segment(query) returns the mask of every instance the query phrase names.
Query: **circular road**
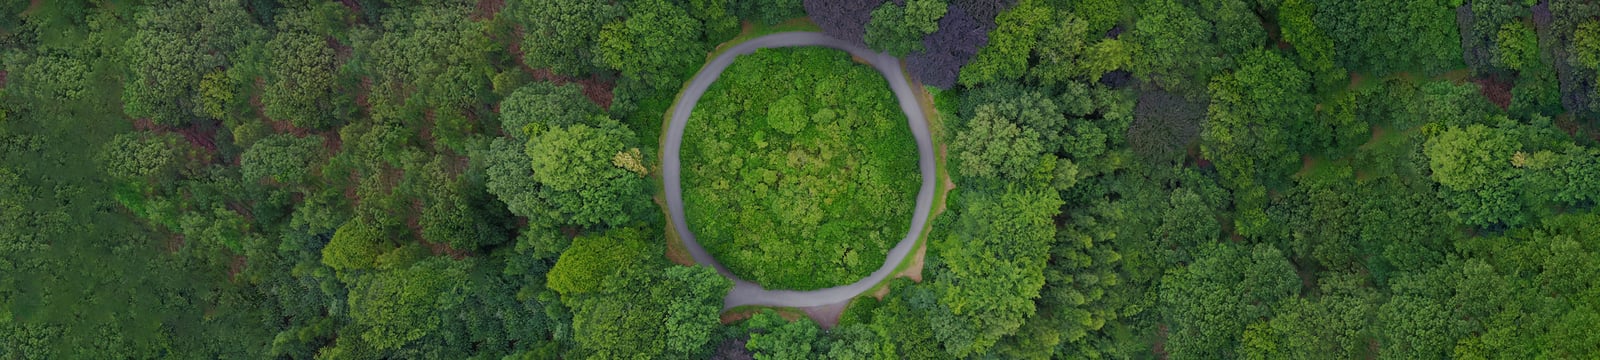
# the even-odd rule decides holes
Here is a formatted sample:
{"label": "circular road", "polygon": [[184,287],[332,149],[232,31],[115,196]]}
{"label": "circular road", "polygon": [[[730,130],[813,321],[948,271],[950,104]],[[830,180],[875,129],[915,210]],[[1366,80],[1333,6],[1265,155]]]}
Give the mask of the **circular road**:
{"label": "circular road", "polygon": [[[734,281],[735,286],[725,298],[724,309],[747,305],[791,307],[810,307],[843,303],[864,292],[887,278],[909,254],[928,219],[936,184],[935,159],[927,122],[897,58],[815,32],[782,32],[758,37],[736,45],[714,58],[701,69],[684,89],[676,102],[664,141],[662,166],[668,211],[678,235],[696,262],[712,266],[722,275]],[[894,92],[918,146],[921,182],[911,223],[906,235],[889,252],[883,264],[868,276],[852,284],[806,291],[767,289],[733,275],[701,246],[687,226],[682,199],[680,153],[685,126],[695,105],[708,88],[737,57],[765,48],[800,47],[818,46],[842,50],[870,64],[884,76]]]}

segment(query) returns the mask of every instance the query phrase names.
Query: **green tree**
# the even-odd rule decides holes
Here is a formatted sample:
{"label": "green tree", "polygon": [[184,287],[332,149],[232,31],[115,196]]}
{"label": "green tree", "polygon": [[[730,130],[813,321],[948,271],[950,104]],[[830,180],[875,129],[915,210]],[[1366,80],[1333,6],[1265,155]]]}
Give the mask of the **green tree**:
{"label": "green tree", "polygon": [[1450,127],[1428,140],[1424,147],[1434,179],[1452,191],[1452,200],[1458,207],[1456,215],[1464,223],[1482,226],[1504,223],[1513,225],[1526,221],[1521,209],[1516,182],[1520,173],[1513,168],[1513,157],[1520,153],[1518,144],[1501,129],[1490,128],[1481,124],[1474,124],[1464,128]]}
{"label": "green tree", "polygon": [[1348,85],[1343,83],[1348,74],[1334,63],[1334,42],[1318,27],[1313,18],[1317,10],[1315,2],[1304,0],[1285,0],[1279,7],[1278,18],[1284,40],[1295,47],[1293,49],[1302,67],[1313,75],[1317,89],[1327,91]]}
{"label": "green tree", "polygon": [[1246,330],[1246,326],[1255,319],[1272,316],[1279,301],[1298,294],[1299,282],[1293,267],[1276,248],[1261,243],[1249,251],[1230,244],[1217,244],[1205,247],[1195,261],[1186,267],[1170,271],[1162,280],[1159,295],[1167,319],[1172,329],[1167,337],[1167,348],[1171,356],[1189,358],[1225,358],[1234,356],[1238,339]]}
{"label": "green tree", "polygon": [[572,335],[579,348],[571,357],[619,358],[652,358],[665,354],[672,357],[693,358],[704,357],[712,329],[716,327],[723,297],[732,286],[732,282],[705,267],[681,267],[667,264],[660,255],[664,250],[658,239],[648,239],[650,233],[642,228],[621,228],[603,234],[578,237],[561,256],[546,278],[550,288],[560,294],[562,303],[572,309]]}
{"label": "green tree", "polygon": [[1521,164],[1516,163],[1518,156],[1513,155],[1513,165],[1527,167],[1530,171],[1525,173],[1524,182],[1527,193],[1553,203],[1575,206],[1600,200],[1600,170],[1600,150],[1588,149],[1574,145],[1561,152],[1541,151],[1522,157],[1529,160]]}
{"label": "green tree", "polygon": [[461,251],[473,251],[482,246],[495,245],[505,241],[508,219],[506,211],[484,198],[482,187],[475,186],[467,178],[454,176],[446,169],[450,160],[442,156],[437,156],[421,169],[423,193],[417,196],[422,198],[423,207],[419,216],[420,236],[431,242],[447,244],[453,249]]}
{"label": "green tree", "polygon": [[1476,124],[1463,128],[1448,128],[1431,138],[1425,146],[1425,152],[1429,157],[1434,179],[1443,185],[1460,190],[1476,189],[1503,184],[1516,173],[1512,171],[1512,158],[1518,150],[1516,143],[1504,133],[1480,124]]}
{"label": "green tree", "polygon": [[1166,211],[1156,232],[1157,236],[1162,237],[1161,241],[1178,254],[1177,261],[1189,262],[1195,250],[1204,248],[1206,244],[1214,243],[1220,234],[1220,225],[1214,217],[1212,208],[1202,196],[1187,188],[1180,188],[1172,191]]}
{"label": "green tree", "polygon": [[306,182],[314,165],[320,160],[323,138],[319,137],[298,138],[291,135],[271,135],[255,143],[241,155],[241,172],[245,180],[251,182],[265,180],[291,186],[297,186]]}
{"label": "green tree", "polygon": [[703,354],[707,349],[715,329],[720,326],[718,314],[722,311],[722,299],[733,286],[732,281],[723,277],[710,267],[704,266],[671,266],[666,269],[663,279],[663,283],[651,289],[665,294],[656,294],[666,304],[665,333],[668,353],[694,355]]}
{"label": "green tree", "polygon": [[1462,43],[1456,20],[1456,9],[1461,3],[1452,1],[1334,0],[1318,2],[1314,16],[1317,27],[1324,30],[1333,41],[1334,53],[1341,65],[1352,70],[1383,73],[1411,70],[1420,70],[1434,75],[1459,65],[1462,57]]}
{"label": "green tree", "polygon": [[473,157],[485,163],[485,185],[487,192],[496,196],[513,215],[540,220],[537,225],[560,225],[550,221],[554,219],[553,210],[543,195],[544,189],[535,179],[532,169],[532,161],[526,152],[526,144],[509,138],[497,138],[492,140],[487,148],[479,151]]}
{"label": "green tree", "polygon": [[877,333],[866,324],[855,324],[848,326],[840,326],[828,332],[828,345],[825,359],[864,359],[881,358],[878,353],[880,342]]}
{"label": "green tree", "polygon": [[680,0],[675,2],[703,25],[699,26],[704,32],[705,42],[712,44],[721,43],[737,36],[740,31],[740,19],[736,17],[732,8],[734,0]]}
{"label": "green tree", "polygon": [[642,218],[644,213],[651,211],[648,198],[648,183],[643,176],[615,164],[612,160],[617,154],[631,148],[630,144],[635,137],[624,125],[605,119],[596,126],[584,124],[552,128],[533,135],[526,149],[532,168],[534,180],[547,188],[546,198],[560,216],[561,223],[589,226],[603,224],[613,226],[620,226]]}
{"label": "green tree", "polygon": [[1110,71],[1131,68],[1133,61],[1133,46],[1128,42],[1118,39],[1102,39],[1096,42],[1090,42],[1099,37],[1090,32],[1090,23],[1071,13],[1058,13],[1059,24],[1040,30],[1038,40],[1033,50],[1033,56],[1037,61],[1029,71],[1030,78],[1036,78],[1046,84],[1051,84],[1080,79],[1088,80],[1092,82],[1099,81],[1102,75]]}
{"label": "green tree", "polygon": [[649,285],[650,273],[660,269],[660,246],[649,242],[642,228],[624,228],[597,235],[577,238],[547,275],[548,287],[561,295],[561,302],[571,308],[573,338],[579,347],[591,357],[605,358],[642,356],[649,358],[661,353],[666,343],[662,327],[666,314],[657,299],[652,299],[650,292],[640,290]]}
{"label": "green tree", "polygon": [[1496,45],[1493,52],[1492,62],[1498,66],[1513,70],[1543,70],[1540,57],[1537,36],[1531,28],[1521,22],[1511,22],[1503,25],[1496,34]]}
{"label": "green tree", "polygon": [[800,96],[791,95],[780,98],[767,109],[767,123],[780,132],[791,135],[795,135],[805,129],[811,114],[807,113],[806,105]]}
{"label": "green tree", "polygon": [[998,178],[1026,179],[1031,174],[1045,152],[1044,146],[1038,141],[1039,135],[1033,129],[1020,127],[1006,117],[999,105],[985,105],[979,107],[974,117],[967,122],[966,129],[956,134],[951,146],[958,164],[960,174],[971,177],[992,179]]}
{"label": "green tree", "polygon": [[352,320],[364,329],[360,335],[362,340],[379,350],[395,350],[429,336],[438,336],[437,331],[446,326],[445,315],[459,310],[468,289],[464,264],[444,258],[434,258],[397,270],[381,272],[362,277],[354,284],[349,296],[350,315]]}
{"label": "green tree", "polygon": [[654,88],[667,88],[675,85],[701,57],[707,48],[701,37],[700,24],[683,9],[662,0],[639,0],[628,5],[629,16],[625,19],[605,24],[599,34],[595,50],[598,60],[608,67],[620,71],[624,76],[640,80]]}
{"label": "green tree", "polygon": [[176,136],[132,133],[123,133],[115,136],[107,143],[102,151],[101,160],[107,174],[119,179],[147,181],[170,178],[178,163],[177,152],[178,140]]}
{"label": "green tree", "polygon": [[915,285],[909,280],[899,279],[890,282],[890,291],[880,306],[872,311],[872,322],[869,326],[882,341],[878,346],[878,353],[892,358],[937,359],[955,359],[952,355],[941,349],[932,318],[928,318],[929,313],[936,304],[938,295],[932,287]]}
{"label": "green tree", "polygon": [[807,16],[802,0],[735,0],[733,5],[739,18],[756,20],[766,25],[776,25],[787,20]]}
{"label": "green tree", "polygon": [[959,83],[970,87],[980,84],[1020,79],[1028,71],[1029,57],[1038,42],[1039,35],[1050,23],[1051,9],[1035,0],[1024,0],[1002,13],[995,19],[996,27],[989,35],[989,41],[967,65],[963,66],[959,75]]}
{"label": "green tree", "polygon": [[890,2],[885,2],[872,12],[871,19],[867,24],[864,38],[867,44],[874,49],[887,52],[896,56],[902,56],[923,50],[922,38],[938,30],[938,20],[943,17],[947,10],[947,4],[942,0],[907,0],[903,6]]}
{"label": "green tree", "polygon": [[1378,296],[1373,289],[1362,283],[1359,276],[1348,274],[1338,274],[1320,281],[1321,296],[1314,299],[1298,298],[1287,298],[1272,318],[1248,325],[1240,340],[1239,358],[1254,359],[1298,359],[1353,358],[1366,352],[1369,317],[1376,312]]}
{"label": "green tree", "polygon": [[1409,295],[1401,295],[1390,298],[1378,311],[1379,332],[1383,334],[1384,344],[1379,354],[1379,359],[1440,359],[1445,357],[1454,338],[1450,329],[1449,313],[1444,304],[1431,299]]}
{"label": "green tree", "polygon": [[816,323],[805,317],[795,321],[787,321],[769,309],[763,309],[746,322],[745,326],[751,330],[750,338],[745,347],[754,353],[754,358],[762,360],[796,360],[817,358],[812,344],[818,340],[819,330]]}
{"label": "green tree", "polygon": [[135,30],[123,50],[130,72],[130,80],[123,83],[123,110],[130,116],[149,119],[157,125],[182,125],[195,116],[207,116],[201,105],[199,85],[203,76],[214,69],[229,66],[236,53],[259,41],[263,33],[238,1],[209,1],[188,0],[141,7],[135,16]]}
{"label": "green tree", "polygon": [[366,220],[355,218],[347,221],[339,227],[322,251],[321,262],[330,268],[341,271],[348,271],[372,269],[376,267],[378,258],[384,253],[392,249],[392,245],[381,228],[373,225]]}
{"label": "green tree", "polygon": [[1267,33],[1262,26],[1263,20],[1258,17],[1255,11],[1257,1],[1247,0],[1200,0],[1197,9],[1201,16],[1211,21],[1217,44],[1223,52],[1230,54],[1241,54],[1261,48],[1267,41]]}
{"label": "green tree", "polygon": [[459,4],[409,7],[404,11],[389,12],[382,17],[381,33],[372,28],[359,28],[351,34],[358,67],[373,80],[369,101],[373,120],[396,122],[415,121],[432,117],[435,138],[446,137],[452,121],[465,121],[460,114],[473,108],[491,92],[490,69],[487,50],[490,40],[479,24],[469,20],[467,8]]}
{"label": "green tree", "polygon": [[586,123],[596,114],[601,113],[599,108],[582,95],[581,88],[575,84],[556,85],[549,82],[536,82],[521,87],[501,101],[499,105],[503,130],[510,138],[522,141],[528,140],[530,132],[552,127],[565,127],[581,123]]}
{"label": "green tree", "polygon": [[655,264],[652,259],[653,249],[650,244],[644,242],[642,229],[632,228],[625,228],[610,231],[598,236],[585,236],[574,239],[572,245],[562,252],[560,258],[547,276],[547,287],[566,296],[578,296],[625,290],[620,288],[614,288],[627,273],[642,268],[653,268]]}
{"label": "green tree", "polygon": [[939,308],[931,318],[936,336],[951,355],[962,357],[985,352],[1004,336],[1018,329],[1035,311],[1034,301],[1045,282],[1044,271],[1055,233],[1052,217],[1057,213],[1062,202],[1054,193],[1007,188],[1003,194],[988,196],[968,193],[963,212],[947,237],[935,239],[932,248],[943,267],[930,282],[939,292]]}
{"label": "green tree", "polygon": [[594,71],[598,62],[593,51],[602,26],[624,14],[622,7],[613,3],[578,0],[521,0],[508,3],[508,11],[512,12],[512,19],[523,26],[523,38],[520,39],[523,59],[528,66],[535,68],[547,68],[558,75],[581,76]]}
{"label": "green tree", "polygon": [[1133,60],[1132,72],[1138,77],[1154,83],[1164,88],[1189,93],[1197,93],[1217,66],[1216,50],[1210,41],[1213,33],[1212,26],[1192,9],[1175,0],[1148,0],[1143,7],[1144,11],[1131,30],[1131,40],[1137,47]]}
{"label": "green tree", "polygon": [[319,34],[316,29],[321,26],[317,17],[331,11],[341,11],[324,6],[319,9],[289,11],[278,17],[278,31],[272,39],[266,43],[265,54],[269,65],[267,69],[266,86],[261,96],[265,114],[271,118],[290,120],[297,127],[312,129],[324,128],[343,120],[343,116],[351,110],[351,99],[339,88],[339,72],[334,49],[330,47],[325,34]]}
{"label": "green tree", "polygon": [[1325,128],[1314,127],[1311,123],[1314,105],[1305,94],[1309,91],[1309,76],[1275,52],[1257,51],[1245,55],[1239,62],[1239,70],[1219,76],[1211,83],[1209,117],[1202,123],[1201,150],[1205,157],[1215,163],[1225,186],[1234,190],[1239,214],[1236,223],[1239,232],[1247,236],[1257,236],[1265,224],[1265,186],[1278,183],[1298,165],[1295,149],[1321,149],[1327,143],[1328,133]]}

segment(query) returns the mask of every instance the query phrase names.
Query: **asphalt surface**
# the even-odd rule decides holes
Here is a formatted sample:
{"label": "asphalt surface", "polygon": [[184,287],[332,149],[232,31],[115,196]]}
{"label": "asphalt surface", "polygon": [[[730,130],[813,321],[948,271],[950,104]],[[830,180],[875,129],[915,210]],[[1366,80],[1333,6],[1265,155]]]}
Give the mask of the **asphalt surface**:
{"label": "asphalt surface", "polygon": [[[681,93],[674,109],[663,146],[663,172],[668,210],[675,229],[696,262],[713,266],[719,273],[736,283],[725,299],[724,309],[747,305],[759,305],[793,307],[812,307],[846,302],[884,280],[909,254],[928,219],[936,185],[935,156],[926,119],[902,70],[900,59],[815,32],[787,32],[767,35],[740,43],[708,62]],[[699,244],[687,225],[683,210],[681,179],[680,152],[686,123],[697,102],[708,88],[737,57],[764,48],[802,47],[800,46],[821,46],[845,51],[869,63],[885,76],[899,103],[918,146],[921,184],[910,226],[905,237],[890,250],[883,265],[865,278],[851,284],[809,291],[769,290],[735,276],[714,258]]]}

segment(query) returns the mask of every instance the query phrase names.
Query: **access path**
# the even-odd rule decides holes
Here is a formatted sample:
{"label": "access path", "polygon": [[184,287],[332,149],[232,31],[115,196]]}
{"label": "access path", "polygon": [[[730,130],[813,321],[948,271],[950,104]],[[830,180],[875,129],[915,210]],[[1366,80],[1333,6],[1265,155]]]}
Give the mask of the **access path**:
{"label": "access path", "polygon": [[[713,266],[720,274],[734,281],[735,285],[725,299],[724,309],[747,305],[791,307],[813,307],[846,302],[885,280],[910,253],[928,219],[937,181],[934,150],[927,121],[903,72],[900,59],[815,32],[786,32],[767,35],[746,41],[728,49],[706,64],[683,90],[675,104],[663,145],[663,175],[668,211],[678,235],[697,263]],[[882,266],[865,278],[851,284],[809,291],[769,290],[735,276],[707,252],[697,241],[687,225],[683,210],[681,179],[680,152],[685,126],[693,109],[706,90],[737,57],[764,48],[797,47],[802,46],[821,46],[845,51],[870,64],[885,77],[894,92],[918,146],[921,183],[909,229],[905,237],[890,250]]]}

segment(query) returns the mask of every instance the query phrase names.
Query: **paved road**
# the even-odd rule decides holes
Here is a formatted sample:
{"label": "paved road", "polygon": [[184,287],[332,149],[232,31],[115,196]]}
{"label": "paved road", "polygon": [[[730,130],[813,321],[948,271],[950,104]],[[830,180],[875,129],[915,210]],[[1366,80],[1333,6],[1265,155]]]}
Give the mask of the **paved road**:
{"label": "paved road", "polygon": [[[725,309],[743,305],[761,305],[795,307],[811,307],[845,302],[884,280],[909,253],[928,219],[936,183],[935,158],[926,120],[904,75],[898,58],[854,45],[819,33],[807,32],[786,32],[763,36],[738,44],[709,62],[695,76],[680,96],[671,118],[663,149],[663,167],[667,206],[675,228],[694,259],[698,264],[710,264],[721,274],[736,283],[725,299]],[[737,278],[705,251],[689,230],[684,216],[681,183],[680,152],[686,123],[701,96],[737,56],[752,53],[759,48],[819,46],[842,50],[868,62],[886,77],[900,104],[917,143],[920,157],[919,163],[922,181],[910,227],[905,237],[890,250],[884,264],[869,276],[853,284],[809,291],[775,290],[762,289],[759,285]]]}

